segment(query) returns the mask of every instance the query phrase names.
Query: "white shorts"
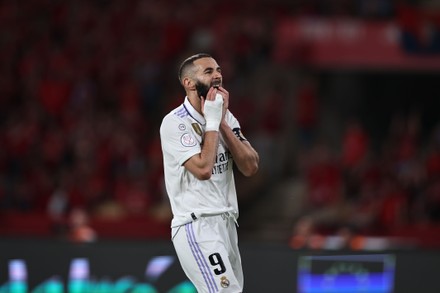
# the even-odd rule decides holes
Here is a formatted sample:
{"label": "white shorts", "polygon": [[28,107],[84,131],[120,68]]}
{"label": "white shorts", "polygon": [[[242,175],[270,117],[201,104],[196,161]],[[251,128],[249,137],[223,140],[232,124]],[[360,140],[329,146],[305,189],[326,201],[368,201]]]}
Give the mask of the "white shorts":
{"label": "white shorts", "polygon": [[203,216],[192,222],[178,227],[172,228],[172,240],[181,265],[186,275],[195,286],[199,293],[207,293],[222,292],[235,293],[242,292],[244,283],[241,259],[238,247],[238,239],[235,220],[233,216],[226,213],[221,215],[209,216]]}

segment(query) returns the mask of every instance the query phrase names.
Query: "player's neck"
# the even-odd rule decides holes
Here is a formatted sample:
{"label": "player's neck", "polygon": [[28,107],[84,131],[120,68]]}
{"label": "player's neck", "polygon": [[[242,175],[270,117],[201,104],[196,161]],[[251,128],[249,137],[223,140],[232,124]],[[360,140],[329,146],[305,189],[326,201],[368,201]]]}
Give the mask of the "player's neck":
{"label": "player's neck", "polygon": [[203,115],[202,111],[201,110],[201,102],[200,98],[196,95],[188,95],[188,99],[190,103],[196,111]]}

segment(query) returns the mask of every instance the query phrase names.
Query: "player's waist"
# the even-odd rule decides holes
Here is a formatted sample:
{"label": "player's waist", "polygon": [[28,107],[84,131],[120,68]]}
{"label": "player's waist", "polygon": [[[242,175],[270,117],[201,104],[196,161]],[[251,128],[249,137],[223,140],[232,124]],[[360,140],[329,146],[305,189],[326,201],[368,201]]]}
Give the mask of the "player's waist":
{"label": "player's waist", "polygon": [[232,210],[230,211],[221,212],[213,213],[203,213],[197,216],[195,213],[191,213],[191,217],[194,221],[202,217],[213,217],[220,216],[224,218],[234,218],[235,221],[238,217],[238,214]]}
{"label": "player's waist", "polygon": [[235,222],[237,222],[238,216],[238,212],[237,212],[233,208],[225,210],[212,212],[200,211],[196,211],[187,213],[181,216],[174,217],[172,221],[171,227],[175,227],[187,224],[188,223],[195,221],[201,218],[212,217],[220,216],[224,218],[224,219],[228,218],[232,218]]}

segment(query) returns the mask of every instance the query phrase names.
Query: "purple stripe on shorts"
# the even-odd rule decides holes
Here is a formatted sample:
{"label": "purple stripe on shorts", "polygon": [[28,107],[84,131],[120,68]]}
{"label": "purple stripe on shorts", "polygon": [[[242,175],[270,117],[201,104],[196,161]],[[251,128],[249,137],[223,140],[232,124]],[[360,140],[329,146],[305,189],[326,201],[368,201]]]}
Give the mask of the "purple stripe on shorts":
{"label": "purple stripe on shorts", "polygon": [[193,227],[192,222],[189,231],[190,229],[191,236],[194,242],[195,248],[198,252],[200,254],[200,258],[203,263],[204,266],[208,275],[209,280],[212,285],[214,292],[218,292],[218,288],[215,282],[214,275],[213,277],[212,272],[210,269],[206,260],[203,256],[203,254],[200,247],[196,241]]}
{"label": "purple stripe on shorts", "polygon": [[212,292],[216,292],[211,282],[213,282],[212,277],[208,276],[209,271],[206,267],[206,262],[203,262],[203,258],[199,253],[200,248],[197,248],[197,243],[195,242],[193,230],[192,223],[189,223],[185,225],[186,235],[187,235],[188,243],[191,249],[191,251],[196,261],[202,275],[208,288],[210,293]]}

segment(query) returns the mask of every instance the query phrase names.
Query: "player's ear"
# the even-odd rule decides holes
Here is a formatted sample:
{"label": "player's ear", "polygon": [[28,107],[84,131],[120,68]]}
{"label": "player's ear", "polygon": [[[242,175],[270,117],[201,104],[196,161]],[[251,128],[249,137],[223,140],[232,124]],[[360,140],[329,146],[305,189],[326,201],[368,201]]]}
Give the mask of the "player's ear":
{"label": "player's ear", "polygon": [[182,86],[183,84],[184,88],[191,89],[191,90],[195,89],[195,82],[190,78],[188,77],[184,77],[182,81]]}

